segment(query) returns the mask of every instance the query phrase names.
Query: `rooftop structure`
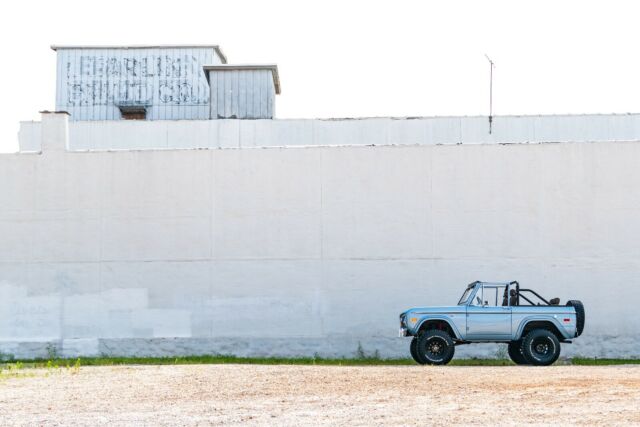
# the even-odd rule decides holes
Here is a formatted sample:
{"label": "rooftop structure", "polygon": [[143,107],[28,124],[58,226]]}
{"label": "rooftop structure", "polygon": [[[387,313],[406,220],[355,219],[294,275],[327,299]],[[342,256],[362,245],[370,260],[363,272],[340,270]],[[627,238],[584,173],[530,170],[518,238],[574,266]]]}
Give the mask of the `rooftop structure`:
{"label": "rooftop structure", "polygon": [[127,46],[55,46],[51,48],[57,52],[56,110],[69,112],[71,121],[94,120],[144,119],[150,120],[209,119],[210,92],[202,65],[225,64],[227,59],[217,45],[189,45]]}

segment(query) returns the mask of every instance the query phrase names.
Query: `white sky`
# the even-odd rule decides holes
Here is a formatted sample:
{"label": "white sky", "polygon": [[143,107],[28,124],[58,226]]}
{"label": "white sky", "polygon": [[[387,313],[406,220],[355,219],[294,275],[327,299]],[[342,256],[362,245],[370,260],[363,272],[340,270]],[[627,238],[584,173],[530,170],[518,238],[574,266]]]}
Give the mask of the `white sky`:
{"label": "white sky", "polygon": [[178,0],[173,2],[137,0],[81,1],[60,0],[41,2],[24,0],[2,2],[0,78],[4,98],[0,104],[0,152],[17,151],[18,121],[39,119],[38,110],[54,109],[55,75],[55,53],[48,48],[52,44],[219,44],[231,63],[276,62],[279,67],[283,93],[277,98],[277,118],[320,117],[468,115],[488,114],[488,88],[489,70],[485,52],[494,59],[494,114],[603,113],[640,112],[640,3],[629,1],[385,1],[200,1]]}

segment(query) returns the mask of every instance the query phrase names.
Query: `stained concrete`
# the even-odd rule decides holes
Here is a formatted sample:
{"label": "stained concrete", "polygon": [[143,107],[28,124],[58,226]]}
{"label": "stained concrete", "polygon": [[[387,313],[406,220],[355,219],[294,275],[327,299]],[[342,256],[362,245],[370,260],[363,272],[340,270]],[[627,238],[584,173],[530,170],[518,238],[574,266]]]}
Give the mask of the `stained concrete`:
{"label": "stained concrete", "polygon": [[[125,354],[172,355],[179,354],[296,355],[351,356],[361,344],[367,352],[390,356],[407,355],[408,341],[396,337],[399,311],[418,305],[444,305],[456,302],[465,284],[475,280],[503,281],[515,279],[549,297],[584,300],[588,313],[585,334],[563,350],[567,355],[640,357],[640,316],[636,309],[640,288],[633,285],[640,275],[640,195],[639,142],[610,141],[586,143],[322,147],[218,150],[68,151],[66,115],[44,115],[41,130],[43,153],[0,154],[0,352],[17,357],[46,357],[51,353],[68,355]],[[463,346],[459,355],[495,355],[497,346]]]}

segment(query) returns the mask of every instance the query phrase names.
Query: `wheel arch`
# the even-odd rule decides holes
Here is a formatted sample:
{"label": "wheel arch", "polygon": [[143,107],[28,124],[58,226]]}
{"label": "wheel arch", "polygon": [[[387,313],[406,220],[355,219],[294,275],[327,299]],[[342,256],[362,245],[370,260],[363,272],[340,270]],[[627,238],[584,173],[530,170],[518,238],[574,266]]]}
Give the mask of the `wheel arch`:
{"label": "wheel arch", "polygon": [[448,319],[444,316],[439,316],[431,317],[431,316],[422,320],[421,320],[416,329],[416,335],[420,334],[423,331],[431,329],[436,329],[443,330],[449,333],[453,339],[462,339],[461,335],[457,329],[454,323]]}
{"label": "wheel arch", "polygon": [[515,337],[516,340],[522,339],[528,332],[534,329],[546,329],[553,333],[560,341],[566,340],[569,337],[567,333],[562,331],[564,328],[558,323],[556,319],[542,316],[531,316],[533,317],[526,318],[521,322]]}

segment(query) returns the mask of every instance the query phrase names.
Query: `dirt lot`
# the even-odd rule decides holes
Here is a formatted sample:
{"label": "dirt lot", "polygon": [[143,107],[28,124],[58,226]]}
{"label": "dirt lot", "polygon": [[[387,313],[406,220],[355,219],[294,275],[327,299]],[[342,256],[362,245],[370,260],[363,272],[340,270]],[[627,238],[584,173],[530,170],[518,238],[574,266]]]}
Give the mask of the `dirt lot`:
{"label": "dirt lot", "polygon": [[221,365],[82,367],[78,372],[71,369],[25,371],[29,376],[0,380],[0,425],[211,425],[367,425],[536,424],[640,424],[640,366],[595,367],[579,366],[563,366],[543,368],[521,367],[377,367]]}

